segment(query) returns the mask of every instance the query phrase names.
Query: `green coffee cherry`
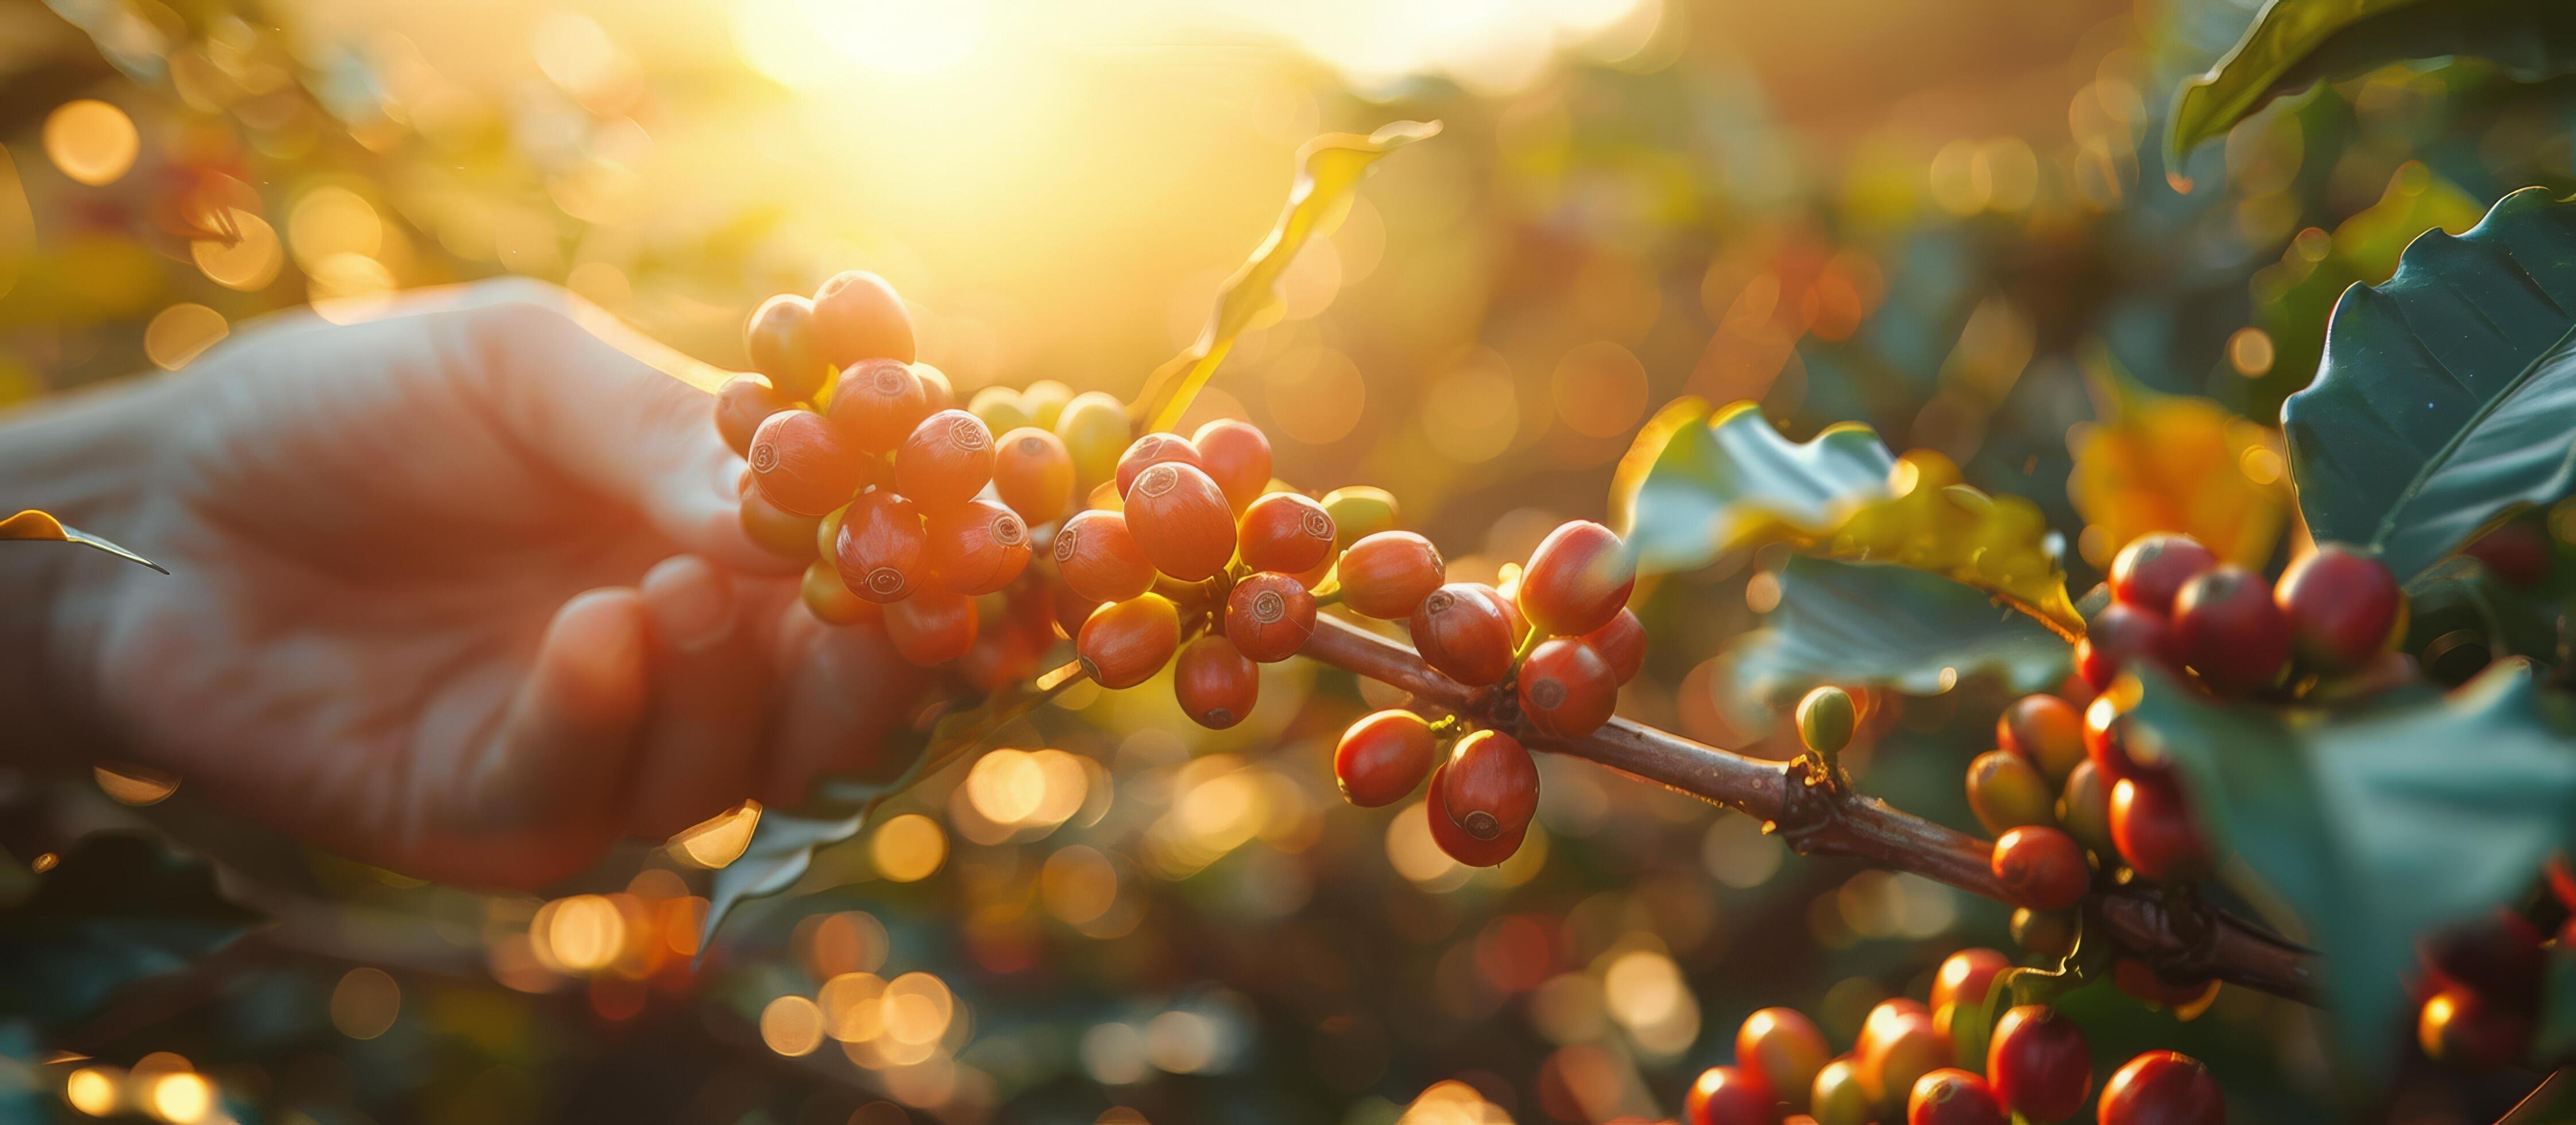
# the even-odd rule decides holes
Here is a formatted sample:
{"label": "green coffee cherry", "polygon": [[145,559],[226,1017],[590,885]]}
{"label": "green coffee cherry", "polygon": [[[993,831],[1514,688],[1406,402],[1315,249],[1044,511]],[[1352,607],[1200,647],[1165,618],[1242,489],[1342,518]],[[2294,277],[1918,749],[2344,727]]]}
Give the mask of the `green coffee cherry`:
{"label": "green coffee cherry", "polygon": [[985,423],[990,433],[999,434],[1031,425],[1032,421],[1018,391],[1010,387],[995,385],[979,389],[969,402],[968,411]]}
{"label": "green coffee cherry", "polygon": [[1063,409],[1072,400],[1073,392],[1068,385],[1058,380],[1042,379],[1031,383],[1020,391],[1020,404],[1031,420],[1030,424],[1042,429],[1052,430],[1061,417]]}
{"label": "green coffee cherry", "polygon": [[1336,549],[1347,549],[1352,543],[1371,534],[1396,529],[1398,513],[1394,496],[1384,489],[1366,486],[1352,486],[1333,490],[1325,495],[1322,504],[1335,523]]}
{"label": "green coffee cherry", "polygon": [[2064,957],[2074,951],[2080,929],[2080,916],[2076,910],[2048,911],[2019,908],[2014,911],[2009,922],[2009,930],[2013,940],[2029,953],[2045,957]]}
{"label": "green coffee cherry", "polygon": [[1850,744],[1856,725],[1856,707],[1850,695],[1841,688],[1829,685],[1813,689],[1800,702],[1796,712],[1800,739],[1807,748],[1819,754],[1835,754]]}
{"label": "green coffee cherry", "polygon": [[1126,410],[1113,395],[1090,390],[1077,395],[1063,405],[1052,429],[1064,443],[1075,464],[1079,489],[1077,499],[1115,476],[1118,462],[1133,438]]}

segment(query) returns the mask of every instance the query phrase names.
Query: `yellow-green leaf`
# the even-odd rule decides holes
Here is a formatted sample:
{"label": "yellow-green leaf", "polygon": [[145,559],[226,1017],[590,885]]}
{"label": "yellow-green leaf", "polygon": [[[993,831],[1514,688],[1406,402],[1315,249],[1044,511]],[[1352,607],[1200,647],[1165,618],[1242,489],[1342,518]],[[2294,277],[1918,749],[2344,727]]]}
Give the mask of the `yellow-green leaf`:
{"label": "yellow-green leaf", "polygon": [[80,531],[65,524],[51,514],[29,508],[0,521],[0,541],[66,542],[90,547],[166,574],[168,570],[145,558],[104,538]]}

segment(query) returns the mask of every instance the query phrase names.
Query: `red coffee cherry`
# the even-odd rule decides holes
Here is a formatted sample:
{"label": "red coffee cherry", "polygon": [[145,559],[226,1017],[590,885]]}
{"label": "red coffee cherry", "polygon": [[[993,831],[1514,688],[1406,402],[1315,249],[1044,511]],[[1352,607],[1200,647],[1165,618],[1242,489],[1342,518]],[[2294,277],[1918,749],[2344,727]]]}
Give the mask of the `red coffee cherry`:
{"label": "red coffee cherry", "polygon": [[1199,725],[1212,729],[1226,729],[1242,721],[1256,702],[1259,685],[1258,667],[1222,635],[1210,634],[1199,637],[1181,650],[1175,665],[1175,694],[1184,712]]}
{"label": "red coffee cherry", "polygon": [[860,598],[841,580],[836,566],[830,561],[818,559],[804,571],[799,596],[813,616],[826,624],[844,626],[878,619],[882,612],[879,606]]}
{"label": "red coffee cherry", "polygon": [[1407,531],[1386,531],[1363,537],[1343,552],[1338,563],[1338,575],[1343,591],[1343,605],[1367,617],[1391,620],[1407,619],[1416,607],[1445,581],[1445,563],[1437,550],[1423,536]]}
{"label": "red coffee cherry", "polygon": [[1165,461],[1140,472],[1126,496],[1124,516],[1138,546],[1157,571],[1184,582],[1202,581],[1222,572],[1234,556],[1235,528],[1232,512],[1219,488],[1198,467]]}
{"label": "red coffee cherry", "polygon": [[928,583],[914,590],[910,596],[883,608],[885,631],[894,648],[908,661],[923,668],[939,665],[963,656],[974,646],[978,630],[979,612],[974,598]]}
{"label": "red coffee cherry", "polygon": [[1476,730],[1455,743],[1441,772],[1444,806],[1459,827],[1478,840],[1493,840],[1507,836],[1518,839],[1535,811],[1540,781],[1530,753],[1515,739],[1497,730]]}
{"label": "red coffee cherry", "polygon": [[1431,776],[1425,810],[1434,843],[1455,861],[1470,867],[1489,867],[1499,865],[1516,852],[1525,836],[1524,831],[1507,832],[1490,839],[1481,839],[1471,834],[1455,820],[1446,806],[1444,779],[1442,775],[1448,768],[1444,765]]}
{"label": "red coffee cherry", "polygon": [[1026,525],[1016,513],[990,501],[972,500],[932,514],[927,521],[929,562],[946,587],[960,594],[979,595],[996,592],[1011,584],[1026,568],[1032,549]]}
{"label": "red coffee cherry", "polygon": [[1990,1037],[1985,1072],[2002,1107],[2036,1122],[2053,1122],[2072,1117],[2082,1110],[2091,1085],[2092,1070],[2088,1043],[2075,1024],[2044,1004],[2011,1007],[1998,1020]]}
{"label": "red coffee cherry", "polygon": [[2487,1072],[2515,1064],[2530,1049],[2535,1023],[2530,1014],[2461,986],[2443,988],[2424,1002],[2419,1012],[2418,1042],[2427,1056],[2438,1062],[2472,1072]]}
{"label": "red coffee cherry", "polygon": [[2143,877],[2160,881],[2196,879],[2206,874],[2211,866],[2211,851],[2178,787],[2167,777],[2141,776],[2121,779],[2112,789],[2109,810],[2110,833],[2121,857]]}
{"label": "red coffee cherry", "polygon": [[931,414],[914,428],[897,452],[895,462],[896,490],[928,511],[946,508],[973,498],[992,478],[995,462],[992,435],[981,420],[964,411],[950,409]]}
{"label": "red coffee cherry", "polygon": [[1775,1119],[1773,1099],[1766,1090],[1738,1067],[1718,1066],[1702,1071],[1686,1095],[1683,1118],[1684,1125],[1772,1125]]}
{"label": "red coffee cherry", "polygon": [[820,522],[818,518],[788,512],[778,507],[755,488],[745,488],[738,501],[738,518],[747,538],[766,551],[786,559],[800,561],[814,557],[815,539]]}
{"label": "red coffee cherry", "polygon": [[1252,575],[1235,584],[1229,594],[1223,628],[1242,653],[1256,662],[1270,663],[1285,659],[1301,650],[1312,632],[1316,614],[1315,599],[1299,581],[1281,574],[1265,572]]}
{"label": "red coffee cherry", "polygon": [[[1623,607],[1605,624],[1583,635],[1581,640],[1603,658],[1620,684],[1625,685],[1641,671],[1645,653],[1646,640],[1641,621],[1633,611]],[[1516,621],[1514,632],[1515,644],[1522,627]]]}
{"label": "red coffee cherry", "polygon": [[1992,949],[1976,947],[1956,951],[1946,958],[1937,971],[1930,991],[1929,1006],[1937,1017],[1940,1009],[1953,1005],[1977,1006],[1983,1003],[1997,976],[2011,964],[2001,952]]}
{"label": "red coffee cherry", "polygon": [[889,359],[872,359],[844,368],[834,390],[828,414],[836,427],[863,451],[877,455],[895,450],[933,410],[922,379],[906,364]]}
{"label": "red coffee cherry", "polygon": [[1002,501],[1035,526],[1054,522],[1070,504],[1075,486],[1074,464],[1063,442],[1053,432],[1028,426],[1008,431],[997,440],[993,473],[996,490]]}
{"label": "red coffee cherry", "polygon": [[1635,558],[1616,534],[1598,523],[1574,521],[1560,525],[1534,550],[1522,574],[1517,594],[1521,611],[1534,626],[1550,636],[1578,636],[1608,624],[1626,602],[1635,580]]}
{"label": "red coffee cherry", "polygon": [[1617,701],[1618,681],[1606,662],[1581,641],[1568,637],[1557,637],[1541,643],[1524,660],[1517,679],[1519,705],[1525,715],[1540,731],[1561,737],[1582,737],[1598,729],[1613,716]]}
{"label": "red coffee cherry", "polygon": [[2388,648],[2403,630],[2406,600],[2393,574],[2375,558],[2340,545],[2326,544],[2291,563],[2274,589],[2274,601],[2290,624],[2295,654],[2302,663],[2322,672],[2339,673],[2360,669]]}
{"label": "red coffee cherry", "polygon": [[910,365],[911,369],[922,384],[924,390],[926,413],[932,413],[955,408],[959,405],[953,386],[945,374],[932,365],[917,362]]}
{"label": "red coffee cherry", "polygon": [[848,370],[865,360],[884,358],[907,364],[916,360],[913,329],[906,309],[890,285],[872,272],[851,270],[827,279],[813,297],[815,339],[825,359],[843,369],[845,386]]}
{"label": "red coffee cherry", "polygon": [[1135,541],[1122,513],[1088,509],[1073,516],[1057,531],[1051,553],[1065,585],[1077,595],[1096,602],[1122,601],[1151,589],[1154,577],[1153,567]]}
{"label": "red coffee cherry", "polygon": [[1168,600],[1148,592],[1120,602],[1107,603],[1094,610],[1076,635],[1076,650],[1085,673],[1105,688],[1120,689],[1143,683],[1171,659],[1178,646],[1178,619],[1176,606]]}
{"label": "red coffee cherry", "polygon": [[1267,494],[1252,501],[1242,514],[1238,534],[1240,556],[1247,567],[1258,570],[1300,575],[1331,559],[1334,542],[1334,523],[1321,504],[1303,495],[1283,492]]}
{"label": "red coffee cherry", "polygon": [[857,596],[882,605],[902,601],[920,586],[922,576],[928,572],[929,536],[916,506],[895,494],[879,491],[865,494],[852,501],[843,516],[834,557],[843,580]]}
{"label": "red coffee cherry", "polygon": [[1205,470],[1200,452],[1190,442],[1174,434],[1164,433],[1150,433],[1135,439],[1119,457],[1115,474],[1116,491],[1122,499],[1131,488],[1136,477],[1155,464],[1176,462]]}
{"label": "red coffee cherry", "polygon": [[1239,420],[1219,419],[1203,424],[1189,440],[1201,457],[1201,466],[1220,487],[1234,511],[1241,513],[1263,494],[1272,478],[1272,449],[1269,441],[1260,429]]}
{"label": "red coffee cherry", "polygon": [[1510,627],[1497,605],[1476,584],[1452,583],[1433,591],[1412,614],[1409,623],[1414,646],[1428,665],[1464,685],[1475,687],[1497,683],[1510,673],[1513,653]]}
{"label": "red coffee cherry", "polygon": [[2108,579],[2113,600],[2170,617],[2181,588],[2191,579],[2219,565],[2215,555],[2190,536],[2171,533],[2154,533],[2134,539],[2116,554]]}
{"label": "red coffee cherry", "polygon": [[2037,766],[2052,782],[2062,782],[2075,765],[2087,756],[2083,738],[2083,715],[2075,705],[2053,694],[2032,694],[2016,700],[1997,719],[1997,748],[2017,753]]}
{"label": "red coffee cherry", "polygon": [[2140,761],[2131,754],[2127,746],[2127,734],[2130,723],[2126,716],[2130,699],[2116,693],[2095,697],[2085,710],[2083,737],[2087,758],[2103,772],[2105,784],[2126,777],[2165,773],[2170,767],[2162,761],[2151,763]]}
{"label": "red coffee cherry", "polygon": [[1818,1073],[1826,1066],[1832,1054],[1822,1034],[1811,1020],[1793,1008],[1775,1007],[1758,1010],[1741,1023],[1735,1042],[1736,1067],[1764,1093],[1767,1109],[1770,1102],[1786,1103],[1791,1112],[1806,1112]]}
{"label": "red coffee cherry", "polygon": [[2226,1119],[2224,1095],[2205,1067],[2192,1057],[2169,1051],[2150,1051],[2137,1056],[2121,1067],[2105,1085],[2096,1109],[2098,1125],[2223,1125]]}
{"label": "red coffee cherry", "polygon": [[777,392],[763,376],[752,374],[736,375],[724,383],[717,393],[714,406],[715,421],[720,435],[729,449],[748,459],[757,428],[771,416],[792,408],[792,402]]}
{"label": "red coffee cherry", "polygon": [[2111,788],[2116,783],[2105,775],[2097,763],[2089,759],[2080,763],[2069,775],[2056,804],[2057,819],[2061,827],[2086,848],[2105,855],[2115,854],[2117,848],[2110,833],[2109,804]]}
{"label": "red coffee cherry", "polygon": [[2528,997],[2540,994],[2547,958],[2543,934],[2528,920],[2510,908],[2499,907],[2491,912],[2445,926],[2419,943],[2419,957],[2428,973],[2446,983],[2464,987],[2488,997]]}
{"label": "red coffee cherry", "polygon": [[1906,1125],[2005,1125],[2006,1120],[2001,1104],[1984,1078],[1963,1069],[1945,1067],[1929,1072],[1918,1079],[1911,1089],[1906,1112]]}
{"label": "red coffee cherry", "polygon": [[745,347],[752,369],[766,376],[781,396],[789,400],[813,401],[830,375],[830,365],[822,354],[815,334],[813,303],[799,295],[777,295],[761,303],[745,324]]}
{"label": "red coffee cherry", "polygon": [[2277,680],[2289,655],[2291,640],[2290,622],[2273,600],[2271,588],[2260,575],[2240,567],[2224,566],[2205,572],[2186,583],[2175,602],[2174,638],[2186,664],[2212,689],[2223,694],[2240,694],[2265,687]]}
{"label": "red coffee cherry", "polygon": [[2003,749],[1983,753],[1971,761],[1966,774],[1966,793],[1973,813],[1989,832],[1999,834],[2021,826],[2048,826],[2054,823],[2055,794],[2037,768],[2022,756]]}
{"label": "red coffee cherry", "polygon": [[2479,560],[2498,578],[2509,585],[2526,589],[2539,586],[2548,579],[2553,565],[2553,551],[2546,534],[2526,522],[2517,521],[2497,527],[2464,547],[2462,553]]}
{"label": "red coffee cherry", "polygon": [[1409,710],[1386,710],[1370,714],[1345,729],[1334,753],[1334,774],[1345,800],[1359,808],[1381,807],[1399,801],[1420,785],[1436,764],[1437,740],[1426,721]]}
{"label": "red coffee cherry", "polygon": [[1853,1052],[1855,1074],[1862,1092],[1882,1116],[1902,1112],[1915,1081],[1947,1063],[1953,1051],[1922,1005],[1906,999],[1880,1002],[1868,1015]]}
{"label": "red coffee cherry", "polygon": [[2082,901],[2089,883],[2090,871],[2082,851],[2068,834],[2055,828],[2031,826],[2008,830],[1995,842],[1990,868],[2011,902],[2018,906],[2042,910],[2067,909]]}
{"label": "red coffee cherry", "polygon": [[2184,662],[2170,622],[2159,613],[2116,602],[2095,615],[2075,650],[2076,667],[2085,682],[2097,691],[2107,690],[2121,673],[2137,663],[2149,663],[2177,676]]}
{"label": "red coffee cherry", "polygon": [[771,415],[756,431],[747,457],[760,493],[785,511],[816,518],[847,502],[864,482],[867,474],[866,457],[846,442],[822,416],[806,410],[787,410]]}

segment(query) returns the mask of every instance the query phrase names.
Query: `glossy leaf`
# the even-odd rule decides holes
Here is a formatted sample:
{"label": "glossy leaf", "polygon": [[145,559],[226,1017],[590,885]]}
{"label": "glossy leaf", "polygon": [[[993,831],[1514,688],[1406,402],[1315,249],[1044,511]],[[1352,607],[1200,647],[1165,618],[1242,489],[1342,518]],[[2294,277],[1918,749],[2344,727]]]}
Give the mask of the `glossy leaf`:
{"label": "glossy leaf", "polygon": [[2403,988],[2418,938],[2435,928],[2511,901],[2528,891],[2546,857],[2576,841],[2576,741],[2559,702],[2544,694],[2530,664],[2504,660],[2451,694],[2393,691],[2381,705],[2343,715],[2290,714],[2221,704],[2159,675],[2143,676],[2130,743],[2134,754],[2173,761],[2182,770],[2197,816],[2238,862],[2225,869],[2251,902],[2282,904],[2293,916],[2273,921],[2323,947],[2330,1005],[2353,1057],[2373,1061],[2394,1042],[2386,1034],[2405,999]]}
{"label": "glossy leaf", "polygon": [[2576,311],[2576,205],[2558,203],[2536,187],[2508,195],[2464,236],[2428,233],[2410,246],[2390,282],[2348,290],[2330,322],[2324,362],[2314,383],[2287,401],[2283,413],[2302,509],[2316,538],[2376,546],[2399,576],[2413,578],[2514,508],[2565,497],[2576,475],[2576,349],[2568,339]]}
{"label": "glossy leaf", "polygon": [[1148,430],[1171,430],[1243,332],[1274,322],[1284,308],[1277,284],[1308,240],[1331,234],[1347,216],[1356,186],[1380,158],[1401,147],[1439,134],[1440,122],[1399,121],[1385,125],[1368,135],[1328,134],[1310,139],[1298,152],[1299,170],[1285,207],[1268,238],[1220,288],[1214,309],[1194,345],[1152,373],[1132,409],[1132,416],[1144,422]]}
{"label": "glossy leaf", "polygon": [[0,541],[63,542],[86,546],[166,574],[168,570],[145,558],[102,537],[80,531],[65,524],[51,514],[30,508],[0,520]]}
{"label": "glossy leaf", "polygon": [[2060,682],[2069,670],[2070,646],[2031,619],[1996,607],[1983,593],[1947,579],[1907,568],[1792,557],[1779,574],[1781,599],[1762,627],[1739,638],[1733,649],[1734,686],[1741,703],[1758,706],[1828,682],[1846,687],[1889,687],[1915,694],[1934,694],[1982,671],[1998,674],[2018,693],[2040,690]]}
{"label": "glossy leaf", "polygon": [[1724,552],[1766,541],[1820,534],[1838,525],[1861,505],[1887,497],[1894,458],[1872,429],[1854,422],[1828,427],[1805,444],[1783,438],[1751,401],[1713,410],[1705,400],[1685,397],[1665,407],[1641,432],[1613,480],[1612,525],[1637,552],[1639,570],[1649,573],[1683,571],[1705,566]]}
{"label": "glossy leaf", "polygon": [[233,940],[261,920],[259,915],[219,896],[211,868],[142,836],[118,833],[86,836],[67,851],[56,866],[42,874],[32,896],[0,914],[0,1010],[57,1028],[72,1026],[102,1011],[121,991],[146,979],[182,969]]}
{"label": "glossy leaf", "polygon": [[2277,97],[2302,91],[2320,82],[2360,77],[2391,63],[2465,56],[2489,59],[2526,82],[2576,69],[2576,9],[2564,4],[2509,0],[2273,0],[2225,57],[2179,91],[2169,127],[2169,166],[2177,167],[2195,146],[2221,135]]}

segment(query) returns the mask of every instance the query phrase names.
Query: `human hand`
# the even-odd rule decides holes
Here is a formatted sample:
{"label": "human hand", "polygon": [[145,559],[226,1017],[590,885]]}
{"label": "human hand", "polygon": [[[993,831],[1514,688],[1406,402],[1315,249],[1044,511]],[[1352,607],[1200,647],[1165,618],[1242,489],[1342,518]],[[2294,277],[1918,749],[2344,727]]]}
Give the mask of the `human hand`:
{"label": "human hand", "polygon": [[179,374],[11,420],[0,431],[0,485],[168,566],[169,576],[52,551],[32,632],[34,729],[88,756],[154,765],[241,814],[354,857],[418,876],[481,884],[538,886],[584,868],[622,833],[663,838],[749,797],[792,804],[821,772],[868,768],[924,683],[871,629],[825,629],[793,607],[794,587],[738,527],[735,484],[741,469],[707,419],[715,371],[643,339],[557,289],[504,282],[410,296],[380,319],[339,327],[302,313],[260,323]]}

